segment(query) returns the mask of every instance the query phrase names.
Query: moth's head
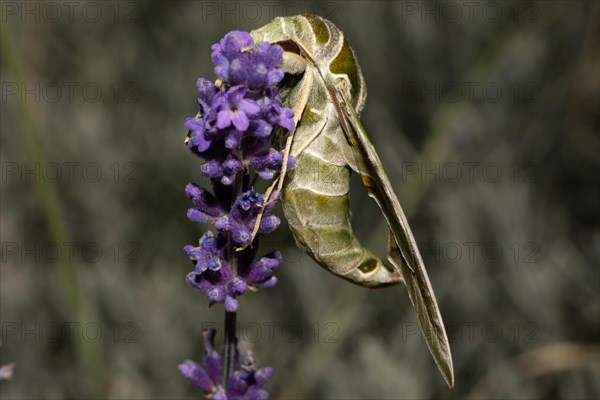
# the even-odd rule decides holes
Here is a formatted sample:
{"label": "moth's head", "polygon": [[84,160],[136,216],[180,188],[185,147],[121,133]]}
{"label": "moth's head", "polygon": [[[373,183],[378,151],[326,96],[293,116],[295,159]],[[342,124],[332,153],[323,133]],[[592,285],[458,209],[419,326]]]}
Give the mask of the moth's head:
{"label": "moth's head", "polygon": [[308,14],[285,17],[278,17],[266,25],[251,32],[253,38],[256,44],[266,41],[282,46],[285,51],[281,69],[288,74],[300,74],[308,63],[313,65],[319,69],[327,84],[343,92],[352,102],[357,111],[361,111],[366,99],[366,85],[355,55],[343,33],[330,21],[315,15]]}
{"label": "moth's head", "polygon": [[288,41],[294,41],[297,37],[296,31],[298,26],[296,20],[298,16],[293,17],[277,17],[267,24],[250,32],[250,34],[254,40],[255,44],[259,44],[265,41],[274,44],[282,44]]}

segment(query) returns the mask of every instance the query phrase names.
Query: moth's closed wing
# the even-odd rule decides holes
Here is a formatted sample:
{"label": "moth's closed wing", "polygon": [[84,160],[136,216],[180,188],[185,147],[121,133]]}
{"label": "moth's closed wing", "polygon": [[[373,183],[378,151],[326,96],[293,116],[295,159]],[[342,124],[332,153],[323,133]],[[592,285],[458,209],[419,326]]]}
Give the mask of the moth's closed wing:
{"label": "moth's closed wing", "polygon": [[[289,80],[289,86],[282,88],[282,99],[285,105],[294,109],[298,123],[292,137],[290,152],[296,159],[296,168],[284,179],[282,203],[284,211],[297,243],[319,264],[333,273],[356,284],[368,287],[380,287],[405,282],[429,348],[448,385],[453,386],[453,370],[450,349],[436,300],[424,266],[405,216],[375,150],[369,140],[357,114],[366,101],[366,87],[363,76],[353,51],[342,33],[331,21],[312,15],[281,17],[252,33],[256,42],[267,41],[280,44],[294,57],[289,57],[295,64],[283,69],[298,77]],[[389,259],[393,266],[384,262],[359,243],[352,231],[349,212],[349,184],[351,168],[360,173],[364,184],[381,209],[390,228]],[[297,66],[300,58],[305,64],[301,67]]]}

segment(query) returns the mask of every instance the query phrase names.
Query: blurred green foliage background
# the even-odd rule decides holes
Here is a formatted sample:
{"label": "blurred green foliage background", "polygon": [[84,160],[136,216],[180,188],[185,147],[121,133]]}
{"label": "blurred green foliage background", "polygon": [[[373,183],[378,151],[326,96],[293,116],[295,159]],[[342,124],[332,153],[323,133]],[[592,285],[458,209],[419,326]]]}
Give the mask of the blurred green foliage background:
{"label": "blurred green foliage background", "polygon": [[[340,2],[84,1],[2,1],[1,126],[1,364],[16,363],[14,380],[0,383],[2,399],[69,398],[155,399],[200,397],[177,372],[178,362],[202,356],[201,328],[222,328],[222,306],[207,309],[204,296],[185,286],[184,277],[191,267],[181,247],[196,242],[206,227],[187,221],[184,188],[189,181],[202,182],[198,160],[185,149],[183,119],[196,113],[195,82],[199,76],[213,77],[209,47],[231,29],[252,30],[280,15],[314,12],[332,20],[345,32],[360,61],[370,93],[362,117],[409,218],[426,263],[450,337],[456,372],[456,388],[447,389],[423,343],[404,287],[370,291],[336,279],[299,252],[285,223],[263,245],[284,252],[277,287],[243,297],[239,315],[241,347],[254,352],[259,364],[276,369],[268,388],[273,398],[403,399],[448,398],[599,398],[600,381],[599,167],[600,7],[596,1],[513,2],[357,1]],[[383,218],[358,181],[352,183],[353,225],[363,242],[384,256],[387,231]]]}

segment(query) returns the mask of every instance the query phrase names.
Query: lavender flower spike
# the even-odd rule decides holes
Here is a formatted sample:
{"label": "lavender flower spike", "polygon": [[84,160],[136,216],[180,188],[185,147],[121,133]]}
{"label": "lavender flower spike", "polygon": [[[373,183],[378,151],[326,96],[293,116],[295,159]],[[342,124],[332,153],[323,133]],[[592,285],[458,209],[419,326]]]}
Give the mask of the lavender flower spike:
{"label": "lavender flower spike", "polygon": [[[249,246],[254,239],[252,233],[261,212],[258,236],[267,234],[276,229],[280,222],[279,218],[271,214],[274,202],[265,206],[264,196],[249,185],[259,177],[270,181],[281,172],[284,158],[281,149],[273,148],[271,143],[283,143],[286,135],[295,128],[292,110],[281,106],[277,85],[285,76],[278,66],[282,59],[283,48],[264,42],[256,45],[248,32],[232,31],[213,46],[211,58],[215,66],[214,70],[221,83],[217,85],[204,78],[197,79],[199,115],[185,119],[185,125],[189,130],[187,145],[191,152],[204,160],[200,168],[202,174],[211,180],[212,192],[193,183],[189,184],[184,191],[193,204],[186,214],[191,221],[213,224],[216,232],[208,231],[200,238],[198,246],[187,245],[183,248],[195,268],[185,276],[188,285],[204,293],[210,305],[223,304],[226,311],[226,342],[224,354],[214,348],[214,331],[204,331],[204,364],[189,359],[179,365],[179,370],[192,385],[203,391],[207,397],[217,400],[233,400],[268,399],[268,393],[262,389],[272,373],[272,368],[256,368],[252,354],[245,354],[240,362],[235,340],[235,313],[240,307],[240,297],[248,291],[275,285],[277,280],[273,273],[283,259],[278,251],[256,259],[258,244]],[[294,167],[294,158],[288,157],[287,171]],[[236,251],[241,246],[244,250]]]}
{"label": "lavender flower spike", "polygon": [[[257,369],[253,355],[249,353],[245,354],[238,369],[228,379],[224,388],[221,382],[221,374],[223,370],[223,358],[214,348],[215,330],[205,330],[203,334],[205,347],[204,360],[204,366],[194,360],[187,360],[178,367],[180,371],[191,384],[199,389],[203,390],[207,398],[230,400],[245,400],[268,399],[268,393],[262,389],[272,373],[272,368],[268,367]],[[238,357],[236,353],[236,365]]]}

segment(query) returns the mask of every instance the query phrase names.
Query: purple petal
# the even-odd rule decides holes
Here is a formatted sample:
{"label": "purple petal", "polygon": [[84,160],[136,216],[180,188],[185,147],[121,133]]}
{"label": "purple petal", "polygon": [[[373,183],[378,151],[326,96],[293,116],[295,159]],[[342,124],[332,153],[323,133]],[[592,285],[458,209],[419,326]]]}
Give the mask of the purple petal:
{"label": "purple petal", "polygon": [[[231,112],[230,115],[230,121],[234,124],[235,128],[241,131],[245,131],[248,127],[249,125],[249,121],[247,115],[242,111],[237,110],[239,111]],[[225,126],[229,126],[230,123],[229,123]],[[218,114],[221,115],[221,113]]]}
{"label": "purple petal", "polygon": [[280,265],[282,258],[281,252],[274,252],[261,258],[252,264],[249,269],[246,273],[246,281],[253,283],[260,283],[265,280],[270,278],[274,269]]}
{"label": "purple petal", "polygon": [[204,78],[199,78],[197,81],[197,89],[198,95],[204,102],[209,104],[213,101],[215,96],[219,90],[216,85],[212,82]]}
{"label": "purple petal", "polygon": [[187,119],[186,117],[184,124],[189,130],[194,131],[203,131],[204,129],[204,121],[202,118],[196,117],[188,117]]}
{"label": "purple petal", "polygon": [[283,159],[283,155],[272,148],[270,148],[267,152],[259,153],[252,157],[250,161],[250,165],[258,172],[260,177],[264,179],[272,179],[275,174],[275,172],[279,172],[281,169],[281,164]]}
{"label": "purple petal", "polygon": [[242,54],[231,61],[229,65],[228,76],[228,81],[232,84],[242,84],[245,82],[247,74],[247,66],[248,62],[246,56]]}
{"label": "purple petal", "polygon": [[268,61],[268,66],[271,68],[275,68],[282,61],[283,49],[281,46],[277,45],[270,45],[266,57]]}
{"label": "purple petal", "polygon": [[228,81],[229,63],[228,59],[220,52],[213,52],[211,55],[211,59],[215,66],[214,71],[219,78],[224,81]]}
{"label": "purple petal", "polygon": [[206,139],[204,133],[202,132],[194,131],[188,143],[188,148],[196,148],[199,153],[201,153],[205,151],[210,147],[211,143],[211,141]]}
{"label": "purple petal", "polygon": [[238,300],[230,296],[227,296],[225,299],[224,304],[226,311],[230,312],[234,312],[237,311],[238,307]]}
{"label": "purple petal", "polygon": [[234,156],[230,156],[222,163],[223,173],[225,175],[229,175],[234,176],[243,169],[243,165],[241,161]]}
{"label": "purple petal", "polygon": [[210,178],[217,178],[223,175],[223,169],[221,164],[217,161],[213,160],[214,161],[209,161],[201,165],[201,170],[203,174]]}
{"label": "purple petal", "polygon": [[269,71],[267,79],[267,84],[273,86],[271,85],[275,85],[278,83],[283,79],[284,75],[284,74],[281,70],[277,69],[274,70],[270,71]]}
{"label": "purple petal", "polygon": [[196,261],[196,275],[199,275],[207,269],[214,271],[218,271],[221,267],[218,240],[214,236],[212,232],[208,231],[203,235],[199,241],[199,246],[191,249],[187,248],[189,258]]}
{"label": "purple petal", "polygon": [[259,88],[267,85],[268,81],[269,71],[264,63],[260,63],[252,66],[248,71],[248,84],[252,87]]}
{"label": "purple petal", "polygon": [[199,277],[196,276],[195,272],[191,272],[186,275],[186,283],[193,288],[197,290],[203,290],[204,288],[201,281]]}
{"label": "purple petal", "polygon": [[235,242],[240,245],[244,245],[248,244],[251,236],[251,232],[248,228],[226,215],[226,216],[219,218],[215,223],[215,228],[221,232],[230,233]]}
{"label": "purple petal", "polygon": [[219,218],[215,223],[215,228],[221,232],[230,234],[235,242],[239,245],[245,245],[249,243],[251,236],[251,231],[245,226],[239,223],[232,218],[226,215],[226,216]]}
{"label": "purple petal", "polygon": [[201,196],[203,189],[199,186],[194,183],[188,183],[185,188],[185,194],[190,200],[194,200],[194,198],[199,197]]}
{"label": "purple petal", "polygon": [[263,195],[254,191],[252,187],[250,190],[241,194],[234,203],[231,209],[231,215],[236,221],[245,223],[256,217],[260,209],[260,207],[264,202]]}
{"label": "purple petal", "polygon": [[253,388],[255,387],[250,387],[246,392],[243,397],[238,400],[267,400],[268,398],[268,394],[265,390],[259,389]]}
{"label": "purple petal", "polygon": [[230,396],[242,396],[242,398],[246,398],[243,396],[248,389],[248,383],[244,375],[241,371],[235,371],[233,375],[229,377],[227,384],[227,394]]}
{"label": "purple petal", "polygon": [[254,42],[251,35],[247,32],[243,31],[231,31],[222,38],[219,43],[220,47],[219,50],[223,51],[226,54],[234,54],[239,51],[245,48],[253,46]]}
{"label": "purple petal", "polygon": [[223,388],[219,387],[212,395],[212,399],[215,400],[228,400],[227,394],[225,392]]}
{"label": "purple petal", "polygon": [[228,233],[228,227],[230,218],[228,215],[224,215],[216,220],[215,223],[215,228],[220,231]]}
{"label": "purple petal", "polygon": [[200,364],[191,360],[187,360],[178,366],[179,371],[183,374],[186,379],[196,387],[206,392],[209,392],[213,390],[213,382],[205,371]]}
{"label": "purple petal", "polygon": [[291,155],[289,155],[288,158],[286,167],[287,171],[292,171],[290,170],[294,169],[296,162],[295,158]]}
{"label": "purple petal", "polygon": [[251,236],[251,232],[248,228],[243,225],[235,223],[236,224],[232,224],[232,237],[237,244],[244,246],[250,243]]}
{"label": "purple petal", "polygon": [[187,212],[187,218],[192,221],[197,222],[205,223],[207,222],[211,222],[215,219],[208,215],[194,208],[190,208]]}
{"label": "purple petal", "polygon": [[247,279],[249,283],[253,285],[262,283],[271,278],[272,278],[272,271],[264,266],[258,265],[254,265],[256,266],[251,267],[249,272],[247,275]]}
{"label": "purple petal", "polygon": [[266,367],[258,369],[254,375],[256,382],[255,384],[257,388],[260,388],[264,386],[272,374],[274,370],[270,367]]}
{"label": "purple petal", "polygon": [[236,297],[246,292],[248,287],[246,283],[243,279],[238,276],[236,276],[233,280],[228,283],[227,288],[228,294],[233,297]]}
{"label": "purple petal", "polygon": [[217,117],[217,128],[222,129],[226,128],[231,125],[232,119],[232,114],[235,114],[230,110],[223,110],[218,112]]}
{"label": "purple petal", "polygon": [[204,355],[204,363],[206,371],[210,378],[215,382],[220,382],[223,370],[223,358],[221,354],[214,349],[214,344],[215,330],[209,329],[203,330],[205,352]]}
{"label": "purple petal", "polygon": [[212,45],[211,46],[211,50],[214,52],[221,52],[222,50],[220,43],[216,43]]}
{"label": "purple petal", "polygon": [[271,46],[272,45],[268,42],[266,41],[262,41],[254,50],[254,51],[253,55],[258,58],[263,58],[267,56],[268,51]]}
{"label": "purple petal", "polygon": [[273,231],[278,227],[280,223],[280,219],[276,216],[272,215],[267,215],[269,216],[264,216],[261,220],[259,231],[259,233],[263,234],[267,234]]}
{"label": "purple petal", "polygon": [[247,86],[245,85],[238,85],[230,88],[225,94],[228,102],[235,104],[239,103],[244,97],[244,96],[248,90]]}
{"label": "purple petal", "polygon": [[236,129],[235,130],[231,130],[231,132],[226,136],[225,141],[225,147],[229,149],[233,149],[237,148],[241,141],[242,133]]}
{"label": "purple petal", "polygon": [[242,99],[239,103],[238,108],[238,110],[244,112],[246,115],[251,116],[257,114],[261,109],[259,105],[254,101],[246,99]]}
{"label": "purple petal", "polygon": [[259,176],[263,179],[265,180],[269,180],[273,179],[275,175],[275,171],[271,170],[264,170],[262,171],[258,171]]}
{"label": "purple petal", "polygon": [[192,183],[188,183],[190,184],[186,185],[185,192],[187,197],[192,200],[195,198],[200,197],[204,189],[201,188],[197,185]]}
{"label": "purple petal", "polygon": [[187,197],[191,199],[196,209],[212,217],[217,217],[223,214],[224,211],[218,203],[217,199],[208,191],[202,188],[195,184],[191,183],[186,186],[186,193]]}
{"label": "purple petal", "polygon": [[279,125],[290,131],[292,131],[295,129],[295,125],[293,119],[294,115],[292,110],[288,108],[282,108],[278,119],[277,122]]}
{"label": "purple petal", "polygon": [[271,134],[273,127],[272,125],[263,120],[256,120],[252,121],[250,129],[253,134],[254,135],[258,137],[265,138],[269,136]]}
{"label": "purple petal", "polygon": [[223,302],[226,298],[227,294],[225,288],[221,286],[215,286],[205,291],[205,293],[207,297],[210,302],[219,303]]}

